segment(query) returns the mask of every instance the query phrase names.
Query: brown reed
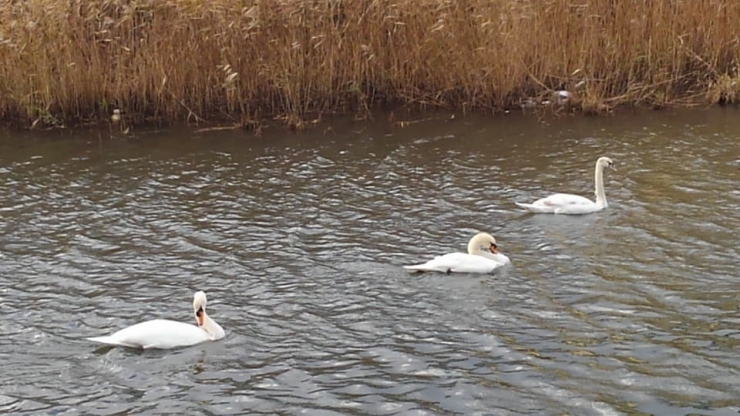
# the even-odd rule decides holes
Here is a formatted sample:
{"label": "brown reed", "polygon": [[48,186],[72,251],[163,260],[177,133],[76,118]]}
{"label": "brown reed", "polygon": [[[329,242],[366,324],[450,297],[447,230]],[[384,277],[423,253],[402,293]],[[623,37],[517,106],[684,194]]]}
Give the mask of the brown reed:
{"label": "brown reed", "polygon": [[17,122],[51,125],[91,119],[107,119],[116,107],[127,117],[141,120],[150,117],[167,121],[232,120],[238,124],[266,117],[281,116],[294,127],[311,114],[348,113],[362,116],[382,104],[495,111],[539,104],[559,89],[572,92],[567,108],[598,113],[622,104],[658,107],[669,104],[740,102],[738,66],[740,53],[740,2],[733,0],[190,0],[1,0],[0,9],[0,117]]}

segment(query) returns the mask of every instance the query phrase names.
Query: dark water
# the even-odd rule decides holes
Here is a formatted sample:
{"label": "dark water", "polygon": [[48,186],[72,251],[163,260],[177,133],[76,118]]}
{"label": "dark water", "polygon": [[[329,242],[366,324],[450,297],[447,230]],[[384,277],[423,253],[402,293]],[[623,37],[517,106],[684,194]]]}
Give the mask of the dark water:
{"label": "dark water", "polygon": [[[38,135],[8,134],[0,140],[0,299],[4,316],[0,324],[0,412],[19,414],[166,414],[581,415],[736,415],[740,410],[740,313],[737,231],[740,226],[740,120],[737,112],[696,111],[595,118],[568,118],[546,124],[518,117],[434,119],[399,129],[382,122],[335,125],[333,131],[289,134],[276,129],[257,139],[248,133],[139,132],[127,140],[89,132]],[[171,351],[141,351],[101,348],[84,340],[154,317],[192,322],[192,292],[207,291],[210,315],[228,331],[224,341]],[[400,267],[464,248],[475,231],[491,231],[513,263],[496,276],[408,274]],[[619,171],[606,173],[608,210],[582,217],[529,215],[516,208],[513,201],[530,201],[557,190],[593,197],[593,165],[598,156],[610,155]]]}

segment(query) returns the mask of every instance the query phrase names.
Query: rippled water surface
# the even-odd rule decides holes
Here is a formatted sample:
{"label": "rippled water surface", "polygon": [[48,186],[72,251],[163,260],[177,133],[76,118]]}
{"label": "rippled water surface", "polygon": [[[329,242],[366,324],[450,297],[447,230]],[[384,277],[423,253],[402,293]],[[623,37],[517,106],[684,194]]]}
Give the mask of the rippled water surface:
{"label": "rippled water surface", "polygon": [[[740,410],[740,341],[738,233],[740,226],[740,120],[735,112],[699,111],[595,118],[567,118],[547,124],[517,117],[434,119],[397,129],[384,123],[340,124],[329,130],[294,134],[275,129],[259,138],[245,132],[141,131],[126,139],[97,133],[7,134],[0,139],[0,293],[3,315],[0,325],[0,411],[21,414],[166,414],[581,415],[736,415]],[[169,351],[105,348],[84,340],[154,317],[193,322],[191,302],[195,290],[208,292],[210,315],[228,331],[220,342]],[[494,275],[409,275],[401,267],[448,252],[464,251],[468,239],[477,231],[491,231],[513,263]],[[611,156],[619,171],[606,173],[607,211],[575,217],[526,214],[513,202],[530,201],[557,190],[593,197],[593,164],[599,155]]]}

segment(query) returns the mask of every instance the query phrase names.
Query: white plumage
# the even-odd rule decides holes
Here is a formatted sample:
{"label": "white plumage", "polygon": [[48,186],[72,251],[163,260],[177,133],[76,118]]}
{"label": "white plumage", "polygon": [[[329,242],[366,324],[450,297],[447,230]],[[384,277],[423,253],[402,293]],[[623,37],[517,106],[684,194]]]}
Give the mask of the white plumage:
{"label": "white plumage", "polygon": [[608,205],[605,194],[603,182],[603,172],[604,168],[609,168],[615,170],[614,165],[611,159],[607,157],[600,157],[597,161],[595,167],[595,186],[596,202],[578,195],[559,193],[540,199],[530,204],[515,202],[518,206],[534,213],[568,214],[572,215],[585,214],[599,211],[605,209]]}
{"label": "white plumage", "polygon": [[487,233],[479,233],[472,237],[468,245],[468,253],[451,253],[436,257],[426,263],[408,266],[403,266],[408,272],[431,272],[454,273],[491,273],[496,269],[506,264],[510,263],[510,259],[505,255],[497,252],[497,246],[495,238],[491,235]]}
{"label": "white plumage", "polygon": [[193,345],[207,341],[215,341],[221,339],[225,336],[224,330],[206,314],[207,297],[203,291],[195,292],[193,303],[193,309],[197,325],[188,324],[176,321],[157,319],[136,324],[118,331],[111,335],[89,338],[87,340],[113,346],[147,349],[153,348],[166,349]]}

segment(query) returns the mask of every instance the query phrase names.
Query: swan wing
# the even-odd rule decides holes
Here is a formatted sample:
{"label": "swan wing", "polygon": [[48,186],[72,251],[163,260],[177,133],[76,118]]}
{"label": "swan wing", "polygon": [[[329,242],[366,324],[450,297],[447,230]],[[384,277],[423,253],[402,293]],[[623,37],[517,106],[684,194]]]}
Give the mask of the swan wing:
{"label": "swan wing", "polygon": [[502,253],[497,253],[495,254],[487,254],[487,257],[501,265],[509,264],[511,262],[508,256],[507,256]]}
{"label": "swan wing", "polygon": [[462,253],[452,253],[436,257],[434,259],[422,264],[402,267],[411,272],[473,273],[491,273],[497,268],[509,262],[509,258],[502,254],[497,259]]}
{"label": "swan wing", "polygon": [[557,193],[538,200],[531,204],[515,203],[519,206],[531,212],[538,213],[573,214],[581,214],[593,212],[601,209],[595,202],[578,195],[561,193]]}
{"label": "swan wing", "polygon": [[109,336],[87,338],[91,341],[113,346],[148,349],[149,348],[166,349],[193,345],[213,339],[206,331],[194,325],[175,321],[158,319],[136,324],[121,330]]}

